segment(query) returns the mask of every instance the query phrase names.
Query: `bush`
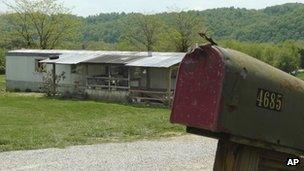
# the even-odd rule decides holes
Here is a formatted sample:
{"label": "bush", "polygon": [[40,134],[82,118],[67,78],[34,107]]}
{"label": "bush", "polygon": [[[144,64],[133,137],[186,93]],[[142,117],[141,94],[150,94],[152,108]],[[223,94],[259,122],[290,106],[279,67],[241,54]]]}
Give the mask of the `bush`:
{"label": "bush", "polygon": [[299,48],[300,59],[301,63],[300,67],[303,69],[304,67],[304,48],[302,47],[303,48]]}
{"label": "bush", "polygon": [[290,55],[287,51],[281,51],[280,55],[278,56],[276,60],[275,67],[276,67],[288,73],[290,73],[297,70],[299,65],[297,59],[295,59],[295,57]]}
{"label": "bush", "polygon": [[5,74],[5,50],[1,49],[0,50],[0,74]]}
{"label": "bush", "polygon": [[221,44],[225,47],[226,47],[240,51],[258,59],[265,62],[286,72],[289,73],[296,71],[297,71],[300,66],[300,55],[299,46],[296,42],[290,41],[286,41],[282,43],[278,44],[266,43],[256,43],[240,42],[232,40],[228,40],[226,41],[222,41]]}
{"label": "bush", "polygon": [[59,83],[60,81],[65,79],[65,72],[63,72],[59,75],[55,75],[55,83],[54,80],[53,73],[51,72],[47,72],[43,78],[42,77],[43,83],[43,88],[42,86],[43,92],[44,92],[48,95],[46,96],[55,96],[60,95],[59,88],[60,87]]}

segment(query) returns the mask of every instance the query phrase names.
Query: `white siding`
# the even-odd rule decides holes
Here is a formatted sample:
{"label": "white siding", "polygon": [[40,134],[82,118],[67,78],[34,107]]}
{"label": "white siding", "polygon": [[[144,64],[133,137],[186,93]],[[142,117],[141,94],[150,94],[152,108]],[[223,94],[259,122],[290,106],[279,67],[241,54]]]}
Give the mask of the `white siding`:
{"label": "white siding", "polygon": [[[23,91],[27,89],[34,91],[39,91],[38,88],[42,86],[38,83],[42,83],[42,78],[47,73],[36,72],[35,70],[36,66],[35,65],[36,59],[48,59],[45,57],[40,57],[18,56],[8,56],[6,59],[6,78],[9,83],[7,88],[10,90],[19,89]],[[64,72],[65,79],[59,83],[64,87],[68,86],[69,87],[74,87],[75,81],[78,81],[84,87],[86,82],[84,73],[85,69],[83,65],[79,67],[79,72],[75,74],[76,73],[71,73],[71,65],[56,65],[56,74],[58,75]],[[53,68],[51,64],[47,64],[46,68],[47,72],[51,72]],[[73,90],[69,88],[69,91],[73,91]]]}
{"label": "white siding", "polygon": [[41,82],[44,73],[40,73],[35,71],[35,60],[38,59],[47,59],[44,57],[30,57],[12,56],[8,56],[6,59],[6,76],[7,80],[18,81],[38,82]]}

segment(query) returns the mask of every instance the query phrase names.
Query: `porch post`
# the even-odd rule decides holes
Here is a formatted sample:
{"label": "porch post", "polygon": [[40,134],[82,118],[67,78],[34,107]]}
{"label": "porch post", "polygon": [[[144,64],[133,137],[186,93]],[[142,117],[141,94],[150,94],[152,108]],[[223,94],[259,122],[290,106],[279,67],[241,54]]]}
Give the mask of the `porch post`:
{"label": "porch post", "polygon": [[131,81],[131,70],[129,66],[128,69],[128,88],[130,93],[131,87],[130,83]]}
{"label": "porch post", "polygon": [[89,75],[88,68],[88,64],[86,64],[85,67],[85,71],[86,85],[85,85],[88,89],[88,79]]}
{"label": "porch post", "polygon": [[170,67],[168,72],[167,87],[167,96],[169,103],[170,106],[171,104],[171,98],[172,94],[171,96],[172,82],[172,78],[171,80],[172,72],[172,68]]}
{"label": "porch post", "polygon": [[84,65],[86,66],[86,70],[85,73],[86,71],[86,75],[87,77],[89,73],[88,68],[88,64]]}
{"label": "porch post", "polygon": [[146,70],[146,89],[148,89],[149,91],[150,87],[150,73],[149,68],[145,68]]}
{"label": "porch post", "polygon": [[109,65],[108,68],[108,89],[110,92],[111,88],[111,65]]}
{"label": "porch post", "polygon": [[56,65],[54,62],[52,65],[53,69],[52,70],[52,74],[53,80],[52,78],[53,84],[53,92],[56,93]]}

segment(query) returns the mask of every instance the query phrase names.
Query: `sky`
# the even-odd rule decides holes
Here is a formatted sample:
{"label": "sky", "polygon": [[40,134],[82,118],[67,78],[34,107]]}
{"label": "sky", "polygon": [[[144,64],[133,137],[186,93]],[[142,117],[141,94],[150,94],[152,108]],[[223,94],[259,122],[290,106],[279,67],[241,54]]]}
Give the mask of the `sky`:
{"label": "sky", "polygon": [[[151,13],[156,13],[175,10],[201,10],[217,8],[224,7],[237,7],[251,9],[261,9],[270,6],[294,2],[304,3],[304,0],[57,0],[63,3],[72,10],[72,13],[81,16],[87,16],[101,13],[118,12],[124,12],[128,13],[132,12]],[[7,10],[6,5],[0,0],[0,12],[6,12]],[[7,1],[14,1],[12,0],[4,0]]]}

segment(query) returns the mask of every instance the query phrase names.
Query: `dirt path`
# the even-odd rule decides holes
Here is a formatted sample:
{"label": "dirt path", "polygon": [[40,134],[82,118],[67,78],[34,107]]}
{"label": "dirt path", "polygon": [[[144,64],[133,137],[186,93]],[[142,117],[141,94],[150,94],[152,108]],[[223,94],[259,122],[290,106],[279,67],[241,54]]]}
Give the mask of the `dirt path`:
{"label": "dirt path", "polygon": [[217,140],[196,136],[188,135],[184,136],[164,139],[156,141],[141,141],[125,143],[110,143],[97,145],[79,146],[69,147],[65,149],[49,149],[29,151],[21,151],[0,153],[0,170],[144,170],[212,170],[215,155]]}

